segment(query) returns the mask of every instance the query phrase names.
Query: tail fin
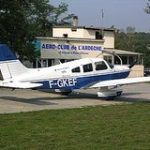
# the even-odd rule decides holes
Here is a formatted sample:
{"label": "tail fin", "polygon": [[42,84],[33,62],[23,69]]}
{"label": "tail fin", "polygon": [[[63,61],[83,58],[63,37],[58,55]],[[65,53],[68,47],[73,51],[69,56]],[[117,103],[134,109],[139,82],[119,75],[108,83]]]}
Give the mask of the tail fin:
{"label": "tail fin", "polygon": [[11,51],[9,47],[5,44],[0,44],[0,80],[10,79],[19,75],[27,71],[28,70],[16,57]]}

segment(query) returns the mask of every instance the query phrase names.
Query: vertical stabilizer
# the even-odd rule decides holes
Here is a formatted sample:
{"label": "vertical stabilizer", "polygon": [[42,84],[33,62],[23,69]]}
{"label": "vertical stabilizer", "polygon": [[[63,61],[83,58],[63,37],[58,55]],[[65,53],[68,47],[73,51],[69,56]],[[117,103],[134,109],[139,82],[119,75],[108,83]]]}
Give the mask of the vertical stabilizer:
{"label": "vertical stabilizer", "polygon": [[5,80],[6,79],[10,79],[19,75],[26,72],[28,70],[19,60],[18,61],[16,57],[12,52],[9,47],[5,44],[0,44],[0,67],[1,77],[2,75],[1,79]]}
{"label": "vertical stabilizer", "polygon": [[11,52],[10,48],[5,44],[0,44],[0,61],[4,61],[15,60],[17,59],[15,55]]}

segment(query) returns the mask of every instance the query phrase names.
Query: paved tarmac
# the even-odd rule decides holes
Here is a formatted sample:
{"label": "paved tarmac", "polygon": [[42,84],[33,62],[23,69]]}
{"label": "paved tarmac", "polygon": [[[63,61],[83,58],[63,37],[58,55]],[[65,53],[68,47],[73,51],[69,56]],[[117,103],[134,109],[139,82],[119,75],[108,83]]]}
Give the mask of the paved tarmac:
{"label": "paved tarmac", "polygon": [[0,91],[0,114],[5,113],[26,112],[31,111],[35,111],[49,109],[59,109],[74,108],[78,108],[90,106],[103,105],[114,105],[124,103],[132,103],[141,102],[150,103],[150,84],[135,84],[137,85],[132,85],[124,86],[124,92],[123,96],[114,100],[103,100],[97,97],[97,90],[95,89],[82,90],[78,92],[73,92],[71,95],[67,96],[62,95],[54,93],[48,93],[40,91],[33,90],[27,89],[16,89],[18,90],[5,89],[1,88]]}

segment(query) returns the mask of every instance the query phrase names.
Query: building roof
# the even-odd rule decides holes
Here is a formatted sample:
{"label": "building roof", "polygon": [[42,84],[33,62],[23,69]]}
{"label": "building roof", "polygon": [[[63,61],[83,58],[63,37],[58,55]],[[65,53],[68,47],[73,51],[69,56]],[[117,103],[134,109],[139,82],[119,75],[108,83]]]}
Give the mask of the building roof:
{"label": "building roof", "polygon": [[51,40],[55,41],[55,40],[59,41],[57,40],[62,41],[67,41],[65,42],[74,41],[78,41],[91,42],[104,42],[104,40],[102,39],[97,39],[83,38],[73,38],[67,37],[69,38],[61,37],[36,37],[36,39],[43,40]]}
{"label": "building roof", "polygon": [[73,28],[80,29],[93,30],[98,30],[111,31],[116,32],[119,30],[113,27],[108,28],[104,27],[100,27],[88,26],[90,27],[84,26],[55,26],[52,28]]}
{"label": "building roof", "polygon": [[142,53],[140,53],[129,51],[116,49],[104,49],[103,52],[106,53],[112,54],[125,55],[142,55]]}

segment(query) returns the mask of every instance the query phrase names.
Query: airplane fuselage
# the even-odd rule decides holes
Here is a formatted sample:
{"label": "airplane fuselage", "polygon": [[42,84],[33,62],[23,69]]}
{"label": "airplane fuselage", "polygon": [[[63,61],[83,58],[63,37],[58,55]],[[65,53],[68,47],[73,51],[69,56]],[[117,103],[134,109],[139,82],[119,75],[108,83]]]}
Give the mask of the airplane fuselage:
{"label": "airplane fuselage", "polygon": [[95,74],[88,76],[89,75],[85,76],[76,76],[64,77],[57,79],[52,79],[48,81],[45,81],[39,82],[43,84],[43,86],[38,88],[47,89],[53,89],[72,90],[85,88],[90,86],[91,85],[92,85],[97,82],[116,79],[121,79],[125,78],[129,75],[129,71],[126,71],[122,72],[115,72],[107,74]]}
{"label": "airplane fuselage", "polygon": [[108,80],[121,79],[126,78],[129,74],[130,70],[128,67],[124,66],[115,66],[113,67],[107,63],[107,62],[102,59],[98,58],[92,58],[94,59],[85,58],[87,59],[82,59],[54,66],[46,68],[36,69],[32,69],[27,72],[16,79],[22,82],[27,82],[42,83],[42,86],[38,87],[40,89],[48,89],[64,91],[70,91],[78,89],[87,88],[92,85],[98,82]]}

